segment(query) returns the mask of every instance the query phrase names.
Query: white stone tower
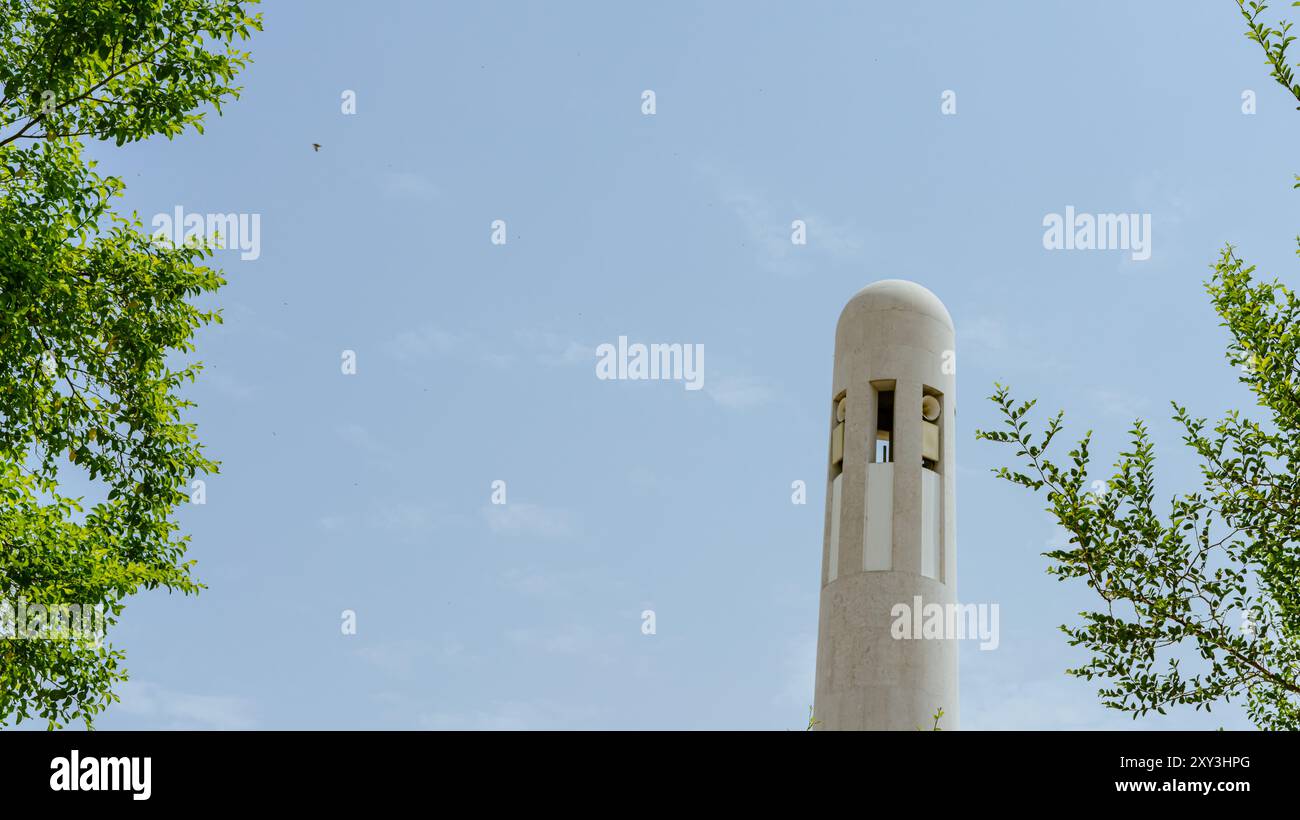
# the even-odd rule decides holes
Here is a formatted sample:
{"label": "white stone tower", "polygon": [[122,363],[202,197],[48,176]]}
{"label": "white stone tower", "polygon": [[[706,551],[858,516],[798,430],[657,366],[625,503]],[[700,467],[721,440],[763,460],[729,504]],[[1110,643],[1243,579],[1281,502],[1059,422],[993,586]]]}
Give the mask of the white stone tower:
{"label": "white stone tower", "polygon": [[844,306],[836,330],[833,381],[827,404],[830,436],[825,536],[823,552],[814,711],[818,729],[912,730],[933,727],[936,710],[943,709],[941,729],[958,729],[958,646],[951,636],[896,638],[895,622],[902,616],[921,621],[916,605],[940,604],[948,612],[956,602],[955,479],[955,350],[953,321],[941,301],[926,288],[906,280],[881,280],[861,290]]}

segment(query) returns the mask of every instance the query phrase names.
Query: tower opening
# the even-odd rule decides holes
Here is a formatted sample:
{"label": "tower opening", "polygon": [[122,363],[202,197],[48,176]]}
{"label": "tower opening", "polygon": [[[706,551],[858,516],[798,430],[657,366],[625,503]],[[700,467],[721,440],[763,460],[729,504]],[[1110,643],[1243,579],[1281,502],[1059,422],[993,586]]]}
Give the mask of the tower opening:
{"label": "tower opening", "polygon": [[880,389],[876,391],[877,409],[877,421],[873,449],[874,455],[872,460],[876,463],[888,463],[893,461],[892,441],[894,428],[894,389]]}

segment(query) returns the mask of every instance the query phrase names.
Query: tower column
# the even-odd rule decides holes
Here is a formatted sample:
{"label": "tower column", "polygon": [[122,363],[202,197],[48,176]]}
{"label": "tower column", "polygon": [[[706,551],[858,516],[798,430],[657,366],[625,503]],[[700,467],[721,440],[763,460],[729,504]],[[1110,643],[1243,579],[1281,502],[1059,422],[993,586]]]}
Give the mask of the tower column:
{"label": "tower column", "polygon": [[953,636],[915,629],[939,607],[945,624],[956,599],[955,478],[954,456],[955,378],[944,365],[954,354],[954,330],[950,316],[938,298],[917,283],[887,279],[863,289],[846,304],[837,326],[830,406],[831,438],[821,581],[814,716],[820,729],[917,729],[932,726],[934,713],[943,709],[942,729],[956,729],[959,723],[957,644]]}

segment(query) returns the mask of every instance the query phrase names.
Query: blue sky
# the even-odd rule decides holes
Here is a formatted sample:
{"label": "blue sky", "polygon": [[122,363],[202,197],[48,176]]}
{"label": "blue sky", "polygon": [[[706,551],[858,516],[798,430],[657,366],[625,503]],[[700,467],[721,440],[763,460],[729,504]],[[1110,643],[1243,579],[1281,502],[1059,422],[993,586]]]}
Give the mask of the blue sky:
{"label": "blue sky", "polygon": [[[1229,240],[1264,271],[1294,284],[1298,113],[1269,76],[1232,2],[655,4],[427,3],[270,3],[241,98],[201,136],[91,151],[128,184],[127,209],[261,214],[261,258],[218,252],[229,282],[216,298],[226,322],[201,332],[195,421],[223,472],[208,482],[207,503],[181,510],[206,591],[196,599],[149,592],[134,599],[114,636],[133,676],[100,728],[801,728],[811,701],[824,504],[826,420],[835,320],[848,297],[878,278],[912,278],[940,295],[955,319],[958,343],[958,590],[962,601],[1000,605],[1000,648],[962,647],[963,728],[1245,727],[1238,709],[1134,721],[1098,705],[1093,686],[1062,674],[1083,658],[1055,628],[1092,603],[1084,588],[1050,579],[1042,553],[1057,535],[1041,501],[988,475],[1006,456],[972,434],[996,422],[988,396],[996,379],[1097,434],[1094,452],[1108,465],[1135,415],[1152,421],[1165,494],[1192,488],[1197,474],[1167,414],[1172,398],[1211,418],[1250,401],[1221,354],[1226,340],[1201,286],[1220,247]],[[705,345],[705,386],[597,380],[594,348],[618,338]],[[1044,250],[1042,219],[1070,205],[1083,212],[1151,213],[1152,253]],[[808,245],[789,243],[793,219],[806,220]],[[357,612],[358,634],[341,635],[340,612]],[[492,481],[507,481],[508,504],[490,504]],[[808,504],[791,504],[792,481],[808,481]],[[657,635],[641,634],[642,610],[656,611]],[[941,93],[957,93],[957,115],[940,114]],[[508,243],[489,242],[495,219],[507,221]],[[356,351],[357,375],[341,374],[342,351]],[[1244,89],[1256,91],[1258,114],[1242,115]],[[356,91],[357,114],[339,112],[343,91]],[[656,92],[656,114],[641,114],[643,90]]]}

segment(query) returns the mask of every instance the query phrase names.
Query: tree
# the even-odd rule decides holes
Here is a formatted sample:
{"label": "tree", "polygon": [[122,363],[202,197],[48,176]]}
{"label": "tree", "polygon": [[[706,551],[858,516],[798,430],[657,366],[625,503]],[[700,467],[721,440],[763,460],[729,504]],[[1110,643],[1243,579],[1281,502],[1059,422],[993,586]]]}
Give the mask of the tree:
{"label": "tree", "polygon": [[[1225,247],[1205,287],[1230,337],[1226,354],[1268,420],[1262,424],[1233,411],[1211,428],[1175,402],[1172,415],[1184,431],[1183,439],[1201,458],[1201,490],[1173,497],[1166,517],[1156,512],[1154,447],[1141,420],[1132,426],[1130,449],[1121,453],[1109,480],[1088,482],[1090,430],[1068,455],[1068,463],[1051,461],[1047,453],[1063,424],[1063,412],[1049,419],[1040,440],[1027,430],[1032,400],[1017,404],[1001,384],[991,398],[1002,412],[1004,430],[976,432],[977,438],[1013,446],[1026,471],[999,468],[996,475],[1034,491],[1046,490],[1048,510],[1071,537],[1066,547],[1046,553],[1053,563],[1047,570],[1061,580],[1081,579],[1103,600],[1104,608],[1082,614],[1082,624],[1061,626],[1072,645],[1085,647],[1092,657],[1068,674],[1103,682],[1098,694],[1105,705],[1138,716],[1179,704],[1209,709],[1215,703],[1244,697],[1250,718],[1259,728],[1300,730],[1300,296],[1276,280],[1261,284],[1231,246]],[[1238,0],[1250,37],[1263,48],[1274,78],[1300,101],[1300,90],[1286,61],[1290,23],[1274,28],[1259,21],[1267,4]],[[1198,668],[1188,673],[1180,664],[1190,656]]]}
{"label": "tree", "polygon": [[[219,273],[201,264],[208,252],[201,247],[173,247],[149,240],[137,215],[121,216],[112,207],[124,189],[120,178],[99,175],[83,152],[83,138],[129,143],[157,135],[173,138],[191,128],[201,133],[206,111],[239,94],[233,80],[250,56],[236,47],[262,24],[247,8],[257,0],[0,0],[0,605],[0,684],[0,724],[39,716],[53,729],[80,718],[89,729],[95,716],[117,699],[112,686],[125,679],[124,652],[56,621],[52,613],[70,605],[100,608],[106,629],[116,623],[126,597],[142,589],[162,588],[187,594],[199,591],[175,516],[196,475],[216,471],[182,414],[192,404],[179,396],[182,382],[194,380],[200,365],[176,366],[175,356],[191,352],[195,329],[221,316],[198,308],[193,299],[224,284]],[[17,609],[50,615],[42,640],[23,639],[14,632]],[[60,489],[72,477],[91,486],[93,499],[66,496]]]}

